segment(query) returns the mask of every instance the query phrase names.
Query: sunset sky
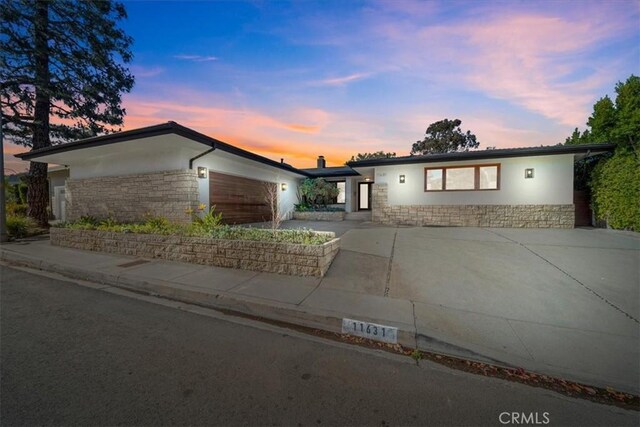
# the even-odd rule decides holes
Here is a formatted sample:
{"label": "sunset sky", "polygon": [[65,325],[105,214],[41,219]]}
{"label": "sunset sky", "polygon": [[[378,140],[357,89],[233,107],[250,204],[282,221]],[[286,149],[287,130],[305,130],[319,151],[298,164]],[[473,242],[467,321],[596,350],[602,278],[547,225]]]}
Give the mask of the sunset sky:
{"label": "sunset sky", "polygon": [[[314,167],[316,155],[323,154],[331,165],[339,165],[357,152],[385,150],[407,155],[413,142],[422,138],[429,123],[445,118],[457,118],[479,138],[481,150],[489,146],[504,148],[562,143],[575,127],[584,128],[594,102],[605,94],[612,94],[615,83],[640,72],[640,1],[454,2],[386,1],[348,1],[156,2],[145,1],[125,2],[129,17],[121,26],[134,38],[132,71],[136,78],[135,88],[123,99],[127,112],[125,130],[172,120],[219,139],[299,167]],[[28,164],[7,156],[7,167],[20,171]],[[24,151],[24,147],[7,146],[7,154]]]}

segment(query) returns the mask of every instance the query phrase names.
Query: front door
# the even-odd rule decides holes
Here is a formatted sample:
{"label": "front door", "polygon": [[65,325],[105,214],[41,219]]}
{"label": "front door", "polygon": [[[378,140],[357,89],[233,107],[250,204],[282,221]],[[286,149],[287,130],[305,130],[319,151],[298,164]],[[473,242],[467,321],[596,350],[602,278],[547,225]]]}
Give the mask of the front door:
{"label": "front door", "polygon": [[360,182],[358,185],[358,210],[371,210],[371,188],[372,182]]}

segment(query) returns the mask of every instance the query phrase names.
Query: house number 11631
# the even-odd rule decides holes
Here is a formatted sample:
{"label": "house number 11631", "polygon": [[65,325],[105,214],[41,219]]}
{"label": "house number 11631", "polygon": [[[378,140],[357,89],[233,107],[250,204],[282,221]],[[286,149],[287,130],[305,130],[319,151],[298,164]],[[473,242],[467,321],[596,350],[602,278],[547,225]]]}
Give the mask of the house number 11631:
{"label": "house number 11631", "polygon": [[397,343],[397,328],[388,326],[371,323],[347,318],[343,318],[342,325],[342,333],[353,335],[389,343]]}

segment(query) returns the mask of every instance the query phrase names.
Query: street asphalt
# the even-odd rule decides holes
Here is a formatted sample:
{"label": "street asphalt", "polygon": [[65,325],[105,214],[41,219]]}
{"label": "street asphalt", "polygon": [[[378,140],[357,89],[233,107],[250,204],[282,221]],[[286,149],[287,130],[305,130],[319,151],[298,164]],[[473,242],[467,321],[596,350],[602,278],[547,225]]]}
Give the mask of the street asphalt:
{"label": "street asphalt", "polygon": [[512,420],[512,413],[534,414],[541,423],[548,418],[550,425],[639,425],[639,413],[565,397],[552,392],[491,378],[470,375],[423,361],[419,367],[409,358],[334,343],[292,331],[239,319],[231,321],[206,310],[147,297],[131,298],[118,289],[108,292],[0,266],[0,414],[2,425],[426,425],[502,425],[500,421]]}

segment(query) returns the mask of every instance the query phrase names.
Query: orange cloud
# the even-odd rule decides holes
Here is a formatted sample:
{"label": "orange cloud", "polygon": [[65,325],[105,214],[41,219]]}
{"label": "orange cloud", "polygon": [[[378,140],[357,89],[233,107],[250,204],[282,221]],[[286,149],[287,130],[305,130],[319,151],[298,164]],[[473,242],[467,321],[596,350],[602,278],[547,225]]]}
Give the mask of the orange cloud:
{"label": "orange cloud", "polygon": [[320,128],[319,126],[311,126],[296,124],[290,124],[286,126],[287,128],[288,129],[300,132],[309,133],[317,133]]}
{"label": "orange cloud", "polygon": [[281,115],[297,121],[292,123],[255,110],[197,105],[166,101],[155,101],[131,97],[125,103],[128,114],[125,118],[125,129],[132,129],[173,120],[213,137],[278,161],[283,157],[286,162],[299,167],[314,167],[317,155],[324,155],[330,164],[340,165],[354,154],[354,145],[347,142],[351,134],[365,134],[366,122],[353,124],[346,120],[335,121],[336,116],[326,111],[314,108],[295,108]]}

